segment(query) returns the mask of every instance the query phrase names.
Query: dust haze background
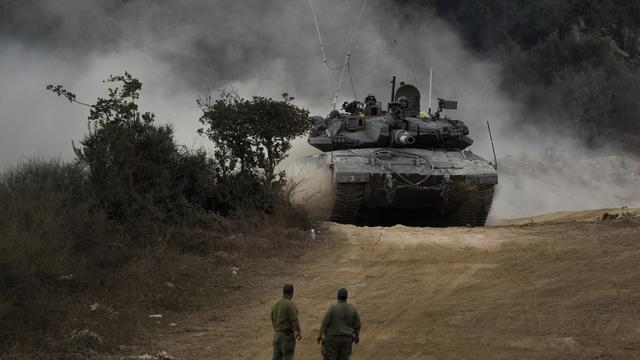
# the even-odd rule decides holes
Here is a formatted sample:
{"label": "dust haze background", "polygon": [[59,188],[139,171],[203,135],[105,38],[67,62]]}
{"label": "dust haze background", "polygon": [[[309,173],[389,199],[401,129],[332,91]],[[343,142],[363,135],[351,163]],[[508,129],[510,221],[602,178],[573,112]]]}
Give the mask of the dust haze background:
{"label": "dust haze background", "polygon": [[[131,72],[143,82],[142,109],[155,112],[159,123],[169,122],[175,127],[178,141],[190,147],[210,146],[207,140],[196,135],[200,113],[195,103],[196,97],[230,86],[236,87],[243,96],[261,95],[279,98],[284,91],[294,95],[298,104],[321,116],[329,111],[329,92],[312,15],[307,1],[237,1],[65,0],[55,1],[3,0],[0,4],[0,168],[34,155],[72,157],[71,141],[80,139],[86,128],[86,108],[72,105],[44,90],[48,83],[61,83],[76,92],[81,100],[91,102],[106,91],[100,82],[112,73]],[[638,162],[612,149],[588,152],[571,140],[571,131],[560,134],[520,120],[536,118],[531,112],[500,91],[500,65],[486,58],[481,59],[465,48],[457,34],[443,21],[424,10],[408,9],[380,0],[370,0],[367,4],[352,53],[351,68],[357,95],[361,99],[369,93],[375,94],[383,103],[388,101],[390,76],[395,75],[406,82],[415,83],[413,72],[401,52],[406,51],[419,86],[423,91],[423,107],[427,102],[428,68],[434,68],[434,96],[459,100],[461,110],[449,114],[466,121],[476,142],[471,150],[488,159],[492,158],[485,122],[491,121],[499,157],[505,159],[492,217],[526,216],[549,211],[593,207],[633,206],[638,201]],[[329,62],[332,66],[341,65],[362,1],[314,0]],[[300,156],[316,153],[303,142],[298,140],[287,166]],[[407,11],[422,11],[423,23],[408,25],[402,22]],[[353,97],[349,80],[346,76],[338,103]],[[340,72],[332,72],[333,88]]]}

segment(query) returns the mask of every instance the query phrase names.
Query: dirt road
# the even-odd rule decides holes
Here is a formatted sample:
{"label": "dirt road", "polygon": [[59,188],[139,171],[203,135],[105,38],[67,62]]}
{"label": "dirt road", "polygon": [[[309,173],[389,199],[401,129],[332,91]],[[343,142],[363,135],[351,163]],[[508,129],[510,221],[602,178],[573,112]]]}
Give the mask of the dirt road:
{"label": "dirt road", "polygon": [[636,216],[601,221],[602,211],[551,215],[540,219],[542,223],[512,220],[508,225],[482,228],[362,228],[329,224],[322,229],[316,246],[301,259],[292,259],[283,272],[254,274],[250,287],[245,286],[230,296],[222,308],[195,314],[178,322],[176,327],[164,331],[155,346],[181,359],[270,359],[271,339],[269,309],[286,280],[296,285],[295,301],[300,309],[303,339],[298,345],[296,359],[320,359],[319,346],[314,342],[322,314],[333,301],[338,288],[344,286],[350,290],[350,299],[359,309],[363,323],[361,343],[355,347],[353,359],[550,359],[558,358],[627,359],[640,357],[640,219]]}

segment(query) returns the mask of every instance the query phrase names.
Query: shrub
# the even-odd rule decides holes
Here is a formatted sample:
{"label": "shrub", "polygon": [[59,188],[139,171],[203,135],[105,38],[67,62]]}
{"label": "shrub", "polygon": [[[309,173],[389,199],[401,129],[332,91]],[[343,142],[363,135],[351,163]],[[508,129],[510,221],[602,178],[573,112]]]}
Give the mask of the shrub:
{"label": "shrub", "polygon": [[6,340],[20,332],[18,327],[47,331],[50,312],[55,309],[56,294],[60,292],[61,277],[71,274],[76,278],[85,271],[74,255],[87,250],[87,235],[91,240],[91,246],[97,246],[104,238],[94,236],[93,231],[96,227],[103,228],[105,219],[93,207],[92,195],[86,173],[82,167],[74,163],[66,163],[56,160],[47,161],[34,159],[9,169],[0,175],[0,251],[0,322],[7,325],[0,328],[0,339]]}
{"label": "shrub", "polygon": [[[155,125],[153,113],[140,112],[136,101],[140,96],[142,83],[126,71],[124,75],[112,76],[105,82],[118,85],[109,89],[108,98],[98,98],[94,105],[83,104],[90,107],[88,134],[80,141],[81,147],[74,148],[78,161],[88,169],[90,181],[99,205],[110,218],[122,224],[144,221],[158,221],[168,224],[181,223],[187,215],[212,209],[215,184],[215,163],[202,151],[189,151],[175,144],[173,129],[168,125]],[[48,85],[49,89],[73,102],[77,102],[75,94],[69,92],[60,85]]]}
{"label": "shrub", "polygon": [[250,100],[242,98],[234,91],[223,91],[217,99],[209,97],[197,101],[203,112],[200,122],[207,126],[199,130],[199,134],[205,134],[215,145],[214,157],[217,163],[217,200],[216,211],[226,215],[234,211],[245,208],[257,209],[269,213],[273,212],[274,208],[283,202],[283,188],[286,183],[285,174],[275,172],[276,165],[285,158],[294,138],[307,132],[310,128],[309,111],[297,107],[290,102],[293,98],[283,93],[284,100],[280,101],[262,97],[254,97]]}
{"label": "shrub", "polygon": [[[90,107],[89,132],[75,149],[76,161],[32,159],[0,173],[0,323],[0,353],[28,334],[36,335],[32,340],[48,342],[70,332],[70,326],[87,326],[117,341],[130,340],[142,309],[179,309],[191,300],[188,295],[167,288],[166,279],[180,273],[187,280],[181,290],[197,292],[205,281],[225,281],[213,278],[213,261],[198,257],[212,251],[255,251],[257,255],[274,247],[285,248],[290,241],[298,241],[307,235],[299,228],[308,226],[308,218],[291,204],[282,174],[274,174],[275,163],[284,157],[290,140],[306,126],[306,112],[289,104],[262,98],[225,104],[246,115],[261,116],[261,125],[251,125],[253,139],[232,149],[252,156],[242,158],[244,166],[231,168],[232,158],[221,156],[224,165],[219,165],[202,150],[191,151],[174,143],[172,127],[155,125],[153,113],[140,113],[136,104],[142,84],[129,74],[110,77],[107,82],[117,84],[106,98],[100,98]],[[47,88],[77,104],[76,96],[59,85]],[[86,307],[98,298],[111,302],[88,315]],[[287,125],[273,124],[279,119],[302,122]],[[236,215],[230,220],[220,218],[214,211],[224,215]],[[225,171],[224,175],[216,172],[216,167]],[[248,125],[248,118],[241,118],[241,122]],[[210,115],[214,118],[219,115],[215,110]]]}

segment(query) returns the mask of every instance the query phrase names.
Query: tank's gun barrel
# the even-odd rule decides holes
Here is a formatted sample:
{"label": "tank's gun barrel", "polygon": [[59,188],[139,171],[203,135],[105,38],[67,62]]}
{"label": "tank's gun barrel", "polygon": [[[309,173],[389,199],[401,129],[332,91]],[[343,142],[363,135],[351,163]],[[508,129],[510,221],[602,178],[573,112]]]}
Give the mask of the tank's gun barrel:
{"label": "tank's gun barrel", "polygon": [[415,142],[415,138],[412,134],[405,130],[396,130],[392,132],[392,140],[394,144],[401,145],[411,145]]}

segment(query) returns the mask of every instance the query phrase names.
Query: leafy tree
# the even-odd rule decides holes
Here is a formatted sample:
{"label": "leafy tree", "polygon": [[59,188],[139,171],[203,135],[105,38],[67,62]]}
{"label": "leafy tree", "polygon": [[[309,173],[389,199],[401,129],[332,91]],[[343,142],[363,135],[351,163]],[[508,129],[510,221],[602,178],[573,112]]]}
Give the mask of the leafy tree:
{"label": "leafy tree", "polygon": [[88,133],[74,149],[77,159],[89,169],[92,186],[100,205],[110,217],[125,222],[136,220],[143,216],[158,220],[173,222],[183,217],[189,208],[205,208],[211,206],[215,182],[213,162],[202,152],[191,153],[175,144],[171,125],[154,125],[154,114],[140,111],[137,102],[143,84],[126,71],[123,75],[111,76],[104,82],[117,85],[108,89],[108,97],[98,98],[95,104],[91,105],[77,101],[76,96],[60,85],[46,87],[58,95],[66,97],[69,101],[89,106]]}
{"label": "leafy tree", "polygon": [[216,100],[210,96],[197,101],[203,112],[200,122],[207,127],[198,130],[200,134],[204,134],[212,140],[216,147],[214,154],[219,170],[219,176],[224,177],[237,173],[258,175],[264,177],[265,184],[270,185],[275,182],[280,174],[275,174],[275,166],[287,156],[287,152],[291,147],[291,140],[309,131],[311,124],[308,111],[300,108],[291,103],[292,98],[283,93],[284,100],[278,101],[268,98],[255,96],[250,100],[242,98],[234,91],[223,91]]}

